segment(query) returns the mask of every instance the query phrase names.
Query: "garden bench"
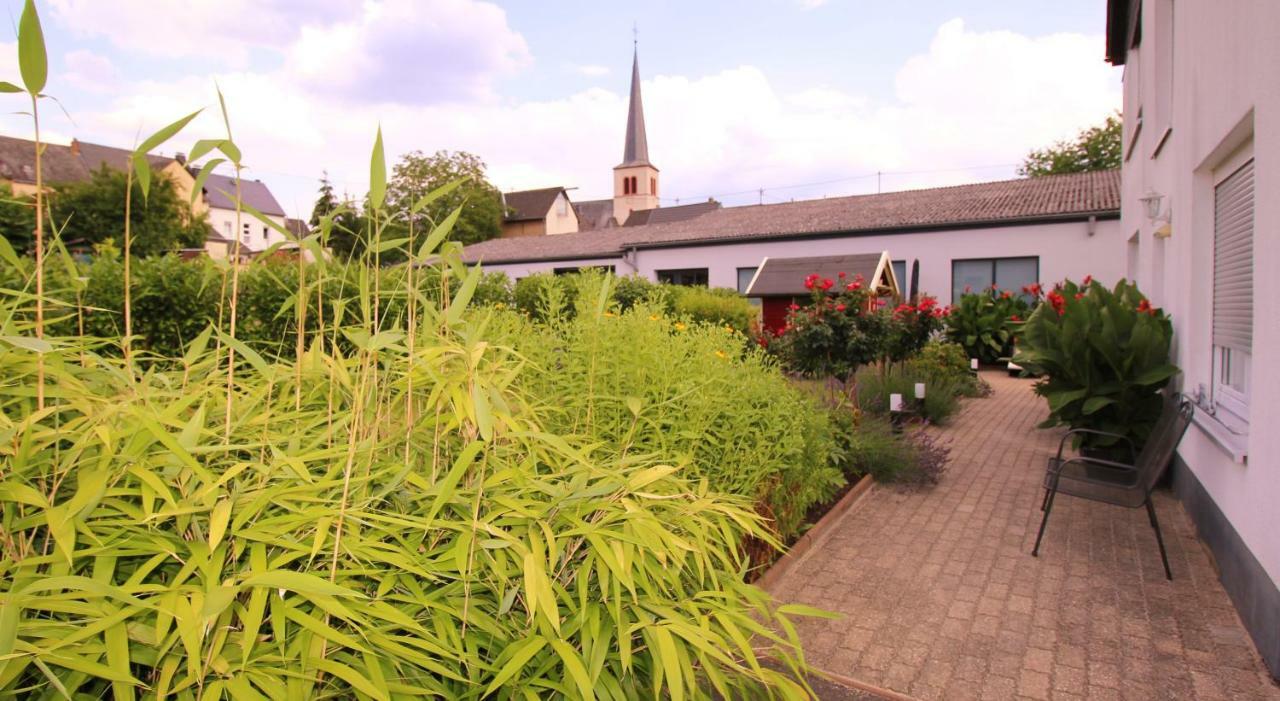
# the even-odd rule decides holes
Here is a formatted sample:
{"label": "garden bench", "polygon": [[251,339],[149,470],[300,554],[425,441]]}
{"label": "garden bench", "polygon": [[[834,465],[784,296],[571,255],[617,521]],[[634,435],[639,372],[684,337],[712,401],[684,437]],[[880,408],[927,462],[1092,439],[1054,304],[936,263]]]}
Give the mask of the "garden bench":
{"label": "garden bench", "polygon": [[1157,481],[1172,459],[1175,450],[1190,423],[1194,408],[1191,400],[1171,392],[1166,394],[1161,415],[1142,450],[1130,464],[1088,456],[1063,457],[1066,441],[1078,434],[1113,435],[1128,443],[1131,456],[1135,453],[1132,441],[1125,436],[1088,429],[1073,429],[1063,437],[1056,456],[1049,460],[1044,481],[1045,491],[1041,507],[1044,513],[1032,555],[1037,556],[1056,495],[1060,493],[1129,508],[1146,508],[1157,542],[1167,578],[1173,579],[1151,495]]}

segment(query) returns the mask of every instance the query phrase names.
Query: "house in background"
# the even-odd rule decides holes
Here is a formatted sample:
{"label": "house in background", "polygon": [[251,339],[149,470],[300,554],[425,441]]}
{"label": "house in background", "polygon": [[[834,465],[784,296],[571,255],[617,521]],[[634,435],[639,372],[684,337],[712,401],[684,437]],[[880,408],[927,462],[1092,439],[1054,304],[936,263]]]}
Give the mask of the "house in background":
{"label": "house in background", "polygon": [[[242,256],[256,254],[274,244],[288,241],[283,234],[243,210],[237,216],[236,199],[237,188],[234,177],[213,173],[205,180],[201,199],[210,224],[214,232],[223,242],[218,246],[228,252],[233,250],[238,237]],[[282,228],[286,227],[286,214],[267,186],[259,180],[242,179],[239,188],[240,201],[252,207]],[[220,256],[210,251],[212,257]],[[194,166],[190,170],[198,173]],[[224,247],[225,241],[231,244]]]}
{"label": "house in background", "polygon": [[1280,4],[1271,0],[1109,0],[1106,59],[1124,69],[1124,138],[1121,221],[1125,273],[1172,316],[1182,392],[1196,400],[1195,421],[1178,448],[1174,466],[1174,487],[1215,559],[1222,582],[1274,677],[1280,678],[1280,441],[1280,329],[1273,313],[1280,301],[1280,276],[1268,273],[1280,267],[1280,69]]}
{"label": "house in background", "polygon": [[575,232],[579,230],[578,214],[570,202],[567,190],[563,186],[512,192],[502,194],[506,214],[503,223],[502,238],[508,238],[530,236],[555,235]]}
{"label": "house in background", "polygon": [[[230,255],[239,236],[243,256],[256,253],[286,238],[246,213],[242,213],[238,233],[235,221],[234,178],[218,174],[210,174],[199,198],[190,198],[198,169],[188,165],[182,153],[173,156],[149,155],[148,160],[154,171],[170,179],[180,200],[190,202],[192,217],[207,217],[214,230],[203,249],[210,257],[223,258]],[[122,171],[129,167],[132,151],[73,139],[69,145],[46,144],[42,162],[42,176],[45,183],[55,187],[58,183],[81,182],[89,180],[94,172],[104,167]],[[27,196],[35,193],[34,141],[0,135],[0,185],[8,185],[15,195]],[[256,180],[244,180],[241,184],[241,199],[281,226],[285,226],[285,213],[266,185]]]}

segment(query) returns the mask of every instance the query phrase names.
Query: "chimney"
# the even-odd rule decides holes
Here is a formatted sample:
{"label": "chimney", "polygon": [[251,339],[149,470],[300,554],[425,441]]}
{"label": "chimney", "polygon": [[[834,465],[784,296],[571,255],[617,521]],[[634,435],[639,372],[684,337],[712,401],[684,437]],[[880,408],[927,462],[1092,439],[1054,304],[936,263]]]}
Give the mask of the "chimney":
{"label": "chimney", "polygon": [[70,144],[70,150],[73,156],[80,157],[80,144],[77,139],[73,138]]}
{"label": "chimney", "polygon": [[174,160],[180,164],[180,165],[185,166],[187,161],[186,153],[182,152],[175,152],[174,156]]}

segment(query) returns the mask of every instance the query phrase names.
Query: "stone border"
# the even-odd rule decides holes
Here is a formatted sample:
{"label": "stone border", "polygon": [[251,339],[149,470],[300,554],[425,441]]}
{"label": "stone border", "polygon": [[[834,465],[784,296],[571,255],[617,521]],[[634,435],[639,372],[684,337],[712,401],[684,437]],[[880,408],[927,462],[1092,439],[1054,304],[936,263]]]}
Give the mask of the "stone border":
{"label": "stone border", "polygon": [[889,689],[880,687],[849,677],[817,668],[812,668],[815,674],[822,677],[835,684],[851,689],[864,692],[878,697],[886,701],[919,701],[915,698]]}
{"label": "stone border", "polygon": [[753,583],[766,591],[779,580],[829,534],[835,523],[841,519],[863,495],[869,492],[874,483],[871,475],[865,475],[810,529],[766,572]]}

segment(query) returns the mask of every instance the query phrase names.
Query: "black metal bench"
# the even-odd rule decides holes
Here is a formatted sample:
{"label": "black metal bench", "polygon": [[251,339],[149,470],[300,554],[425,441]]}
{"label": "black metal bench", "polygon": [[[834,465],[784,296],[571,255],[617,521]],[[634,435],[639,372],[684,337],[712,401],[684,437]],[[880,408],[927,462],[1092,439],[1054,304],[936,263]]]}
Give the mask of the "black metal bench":
{"label": "black metal bench", "polygon": [[1041,507],[1044,513],[1032,555],[1037,556],[1055,498],[1059,493],[1130,508],[1146,508],[1157,542],[1167,578],[1171,580],[1172,576],[1162,536],[1151,497],[1155,485],[1171,461],[1175,450],[1191,421],[1195,405],[1188,399],[1172,393],[1165,399],[1161,415],[1143,449],[1130,464],[1086,456],[1063,457],[1067,439],[1082,433],[1114,436],[1128,442],[1131,456],[1134,444],[1127,437],[1086,429],[1073,429],[1063,437],[1056,456],[1049,461],[1044,480],[1045,492]]}

